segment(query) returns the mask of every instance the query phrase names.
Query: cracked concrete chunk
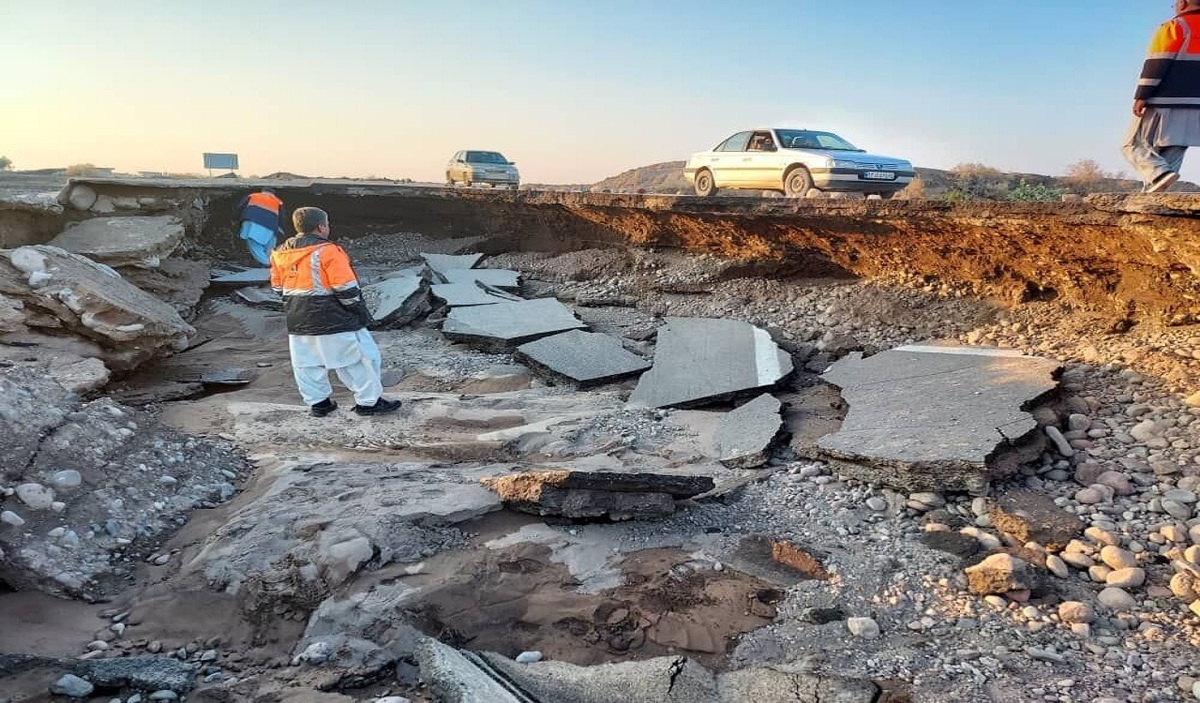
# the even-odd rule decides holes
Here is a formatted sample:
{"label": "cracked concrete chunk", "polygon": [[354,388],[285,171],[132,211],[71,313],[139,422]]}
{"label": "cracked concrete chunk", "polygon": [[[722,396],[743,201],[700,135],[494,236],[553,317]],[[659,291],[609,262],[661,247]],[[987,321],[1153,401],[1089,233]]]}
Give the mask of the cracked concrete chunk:
{"label": "cracked concrete chunk", "polygon": [[209,282],[216,285],[234,285],[241,286],[261,284],[270,284],[270,268],[255,268],[236,272],[223,274],[213,271],[214,275]]}
{"label": "cracked concrete chunk", "polygon": [[726,414],[716,433],[716,442],[720,450],[720,460],[726,467],[747,469],[759,467],[767,462],[771,447],[782,429],[781,402],[769,394],[764,394]]}
{"label": "cracked concrete chunk", "polygon": [[773,540],[763,534],[750,534],[741,538],[733,548],[719,555],[720,560],[731,568],[780,586],[791,586],[806,580],[824,580],[830,577],[820,558],[790,543]]}
{"label": "cracked concrete chunk", "polygon": [[326,663],[339,668],[361,670],[377,670],[393,664],[402,657],[411,657],[422,634],[407,622],[406,608],[415,607],[413,597],[419,590],[401,583],[376,585],[369,590],[344,597],[331,597],[323,601],[310,617],[303,636],[293,650],[294,657],[299,655],[315,644],[325,643],[333,654]]}
{"label": "cracked concrete chunk", "polygon": [[575,518],[607,517],[612,520],[641,519],[663,517],[674,512],[676,499],[688,498],[710,490],[714,487],[713,478],[703,476],[681,476],[647,473],[619,473],[558,470],[519,473],[483,479],[482,484],[495,491],[506,506],[519,511],[544,516],[551,515]]}
{"label": "cracked concrete chunk", "polygon": [[421,677],[440,703],[530,703],[530,699],[523,695],[515,695],[491,675],[487,669],[477,665],[478,658],[458,651],[431,638],[422,638],[416,647],[416,659],[421,669]]}
{"label": "cracked concrete chunk", "polygon": [[649,361],[626,350],[618,340],[609,335],[574,330],[547,337],[519,346],[516,353],[518,359],[572,380],[583,386],[611,381],[644,371],[651,366]]}
{"label": "cracked concrete chunk", "polygon": [[832,676],[823,676],[794,672],[785,672],[773,667],[760,666],[743,669],[723,674],[720,678],[721,701],[744,703],[765,703],[769,701],[786,701],[790,703],[873,703],[878,700],[881,692],[873,681]]}
{"label": "cracked concrete chunk", "polygon": [[[661,703],[717,703],[725,699],[720,698],[714,674],[690,658],[678,656],[659,657],[642,661],[619,662],[585,667],[557,661],[544,661],[529,665],[521,665],[497,654],[483,653],[480,657],[486,665],[530,694],[539,703]],[[760,699],[754,703],[766,703],[767,699]]]}
{"label": "cracked concrete chunk", "polygon": [[520,285],[518,272],[504,269],[470,268],[466,269],[450,269],[440,272],[449,284],[473,284],[477,282],[486,286],[504,289],[517,289]]}
{"label": "cracked concrete chunk", "polygon": [[586,327],[565,305],[554,299],[545,298],[532,300],[453,309],[443,324],[442,330],[444,335],[453,340],[501,347],[521,344],[553,334]]}
{"label": "cracked concrete chunk", "polygon": [[671,317],[658,331],[656,352],[652,368],[642,375],[629,403],[655,407],[687,407],[727,398],[740,393],[774,385],[794,370],[791,357],[774,343],[767,332],[742,321],[721,319]]}
{"label": "cracked concrete chunk", "polygon": [[1086,526],[1079,518],[1056,505],[1053,499],[1042,493],[1026,490],[1010,490],[996,497],[989,508],[989,514],[993,527],[1016,538],[1020,543],[1035,542],[1052,551],[1058,551],[1064,548],[1067,544],[1081,535]]}
{"label": "cracked concrete chunk", "polygon": [[429,311],[428,290],[423,280],[416,277],[402,276],[362,287],[362,296],[374,320],[371,328],[399,327],[410,323]]}
{"label": "cracked concrete chunk", "polygon": [[483,254],[453,255],[444,254],[422,253],[421,256],[433,275],[433,279],[438,283],[449,283],[446,273],[452,270],[474,269],[483,258]]}
{"label": "cracked concrete chunk", "polygon": [[271,289],[258,287],[244,287],[236,290],[235,295],[250,306],[258,306],[271,309],[281,309],[283,304],[282,297]]}
{"label": "cracked concrete chunk", "polygon": [[864,358],[856,352],[835,363],[822,378],[839,388],[850,409],[839,431],[819,439],[816,453],[849,476],[910,492],[924,490],[985,492],[991,480],[1013,474],[1021,462],[1039,454],[1045,439],[1031,414],[1022,408],[1056,387],[1059,362],[1000,349],[947,346],[905,346]]}
{"label": "cracked concrete chunk", "polygon": [[154,268],[178,248],[184,237],[184,226],[178,218],[167,216],[148,217],[122,217],[89,219],[69,227],[48,244],[111,266],[132,266]]}
{"label": "cracked concrete chunk", "polygon": [[498,304],[499,303],[521,301],[520,297],[505,295],[498,295],[490,292],[474,282],[469,281],[460,283],[436,284],[431,287],[432,295],[451,307],[461,307]]}

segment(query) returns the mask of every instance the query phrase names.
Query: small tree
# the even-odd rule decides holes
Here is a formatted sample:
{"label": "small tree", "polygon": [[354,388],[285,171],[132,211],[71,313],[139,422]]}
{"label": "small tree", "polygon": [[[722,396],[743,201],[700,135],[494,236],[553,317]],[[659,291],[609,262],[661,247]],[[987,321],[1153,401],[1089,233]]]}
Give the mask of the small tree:
{"label": "small tree", "polygon": [[92,174],[96,169],[96,165],[89,163],[81,163],[68,166],[66,170],[67,176],[87,176]]}
{"label": "small tree", "polygon": [[952,186],[942,198],[954,201],[989,200],[1003,199],[1008,189],[1008,178],[1001,170],[978,163],[971,162],[958,164],[951,171]]}
{"label": "small tree", "polygon": [[0,156],[0,171],[5,171],[11,169],[12,165],[12,160],[5,156]]}
{"label": "small tree", "polygon": [[1111,173],[1103,170],[1097,162],[1091,159],[1083,159],[1067,167],[1066,174],[1066,180],[1073,186],[1079,188],[1092,188],[1108,180],[1117,178],[1118,174]]}

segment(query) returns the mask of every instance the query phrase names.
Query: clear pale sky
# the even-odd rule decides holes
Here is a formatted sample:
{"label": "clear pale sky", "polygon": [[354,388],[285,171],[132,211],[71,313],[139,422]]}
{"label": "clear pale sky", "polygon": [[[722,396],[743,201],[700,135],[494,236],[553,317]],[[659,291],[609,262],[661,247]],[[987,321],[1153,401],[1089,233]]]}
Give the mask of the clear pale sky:
{"label": "clear pale sky", "polygon": [[[1129,170],[1118,151],[1130,118],[1132,92],[1154,27],[1174,14],[1170,0],[1010,0],[963,2],[951,0],[802,0],[718,2],[699,0],[288,0],[115,0],[0,0],[0,152],[22,169],[90,162],[123,170],[201,171],[202,151],[237,152],[243,175],[288,171],[309,175],[442,179],[446,160],[459,148],[497,149],[519,164],[524,182],[589,183],[632,167],[687,157],[744,128],[771,125],[830,129],[864,148],[937,168],[973,160],[1006,170],[1059,174],[1080,158],[1093,158],[1110,170]],[[1200,154],[1195,154],[1183,176],[1200,181]]]}

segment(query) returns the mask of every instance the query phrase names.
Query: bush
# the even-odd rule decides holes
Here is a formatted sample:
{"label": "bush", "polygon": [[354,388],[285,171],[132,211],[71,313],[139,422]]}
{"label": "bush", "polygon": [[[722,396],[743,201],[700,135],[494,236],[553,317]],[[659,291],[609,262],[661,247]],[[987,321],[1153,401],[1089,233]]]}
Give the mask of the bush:
{"label": "bush", "polygon": [[1067,193],[1067,188],[1055,188],[1041,184],[1032,185],[1023,179],[1017,187],[1009,191],[1006,199],[1011,201],[1042,202],[1060,201],[1063,195]]}
{"label": "bush", "polygon": [[5,156],[0,156],[0,171],[10,170],[12,166],[12,160]]}
{"label": "bush", "polygon": [[67,167],[66,172],[68,177],[88,176],[95,172],[97,168],[94,164],[88,163],[81,163],[79,164],[74,164]]}

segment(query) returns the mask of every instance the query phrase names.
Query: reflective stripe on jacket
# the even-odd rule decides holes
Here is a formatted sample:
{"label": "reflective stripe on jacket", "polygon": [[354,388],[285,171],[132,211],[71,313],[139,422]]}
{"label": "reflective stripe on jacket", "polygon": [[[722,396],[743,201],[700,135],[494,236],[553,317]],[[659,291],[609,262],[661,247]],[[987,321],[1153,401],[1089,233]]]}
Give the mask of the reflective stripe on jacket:
{"label": "reflective stripe on jacket", "polygon": [[271,286],[283,297],[288,333],[298,335],[322,335],[359,330],[366,326],[369,316],[348,256],[340,246],[316,235],[308,234],[291,237],[271,253]]}
{"label": "reflective stripe on jacket", "polygon": [[281,199],[270,193],[258,192],[250,195],[243,199],[240,217],[242,221],[250,221],[268,228],[273,232],[278,231],[280,227],[279,221],[283,203]]}
{"label": "reflective stripe on jacket", "polygon": [[1160,26],[1152,39],[1135,95],[1135,100],[1142,100],[1153,106],[1174,107],[1200,107],[1200,11],[1190,11],[1182,14]]}

